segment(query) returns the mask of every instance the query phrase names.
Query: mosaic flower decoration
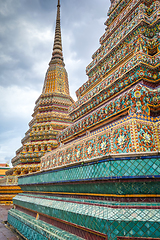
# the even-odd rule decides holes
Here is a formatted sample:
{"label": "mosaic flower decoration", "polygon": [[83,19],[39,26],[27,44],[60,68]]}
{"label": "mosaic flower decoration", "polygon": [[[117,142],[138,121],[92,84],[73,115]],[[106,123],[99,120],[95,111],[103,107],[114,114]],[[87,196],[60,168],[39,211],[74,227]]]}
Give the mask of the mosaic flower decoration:
{"label": "mosaic flower decoration", "polygon": [[74,155],[74,159],[75,161],[79,161],[83,159],[83,144],[78,144],[80,145],[75,146]]}
{"label": "mosaic flower decoration", "polygon": [[106,141],[105,141],[101,143],[101,149],[102,151],[106,149]]}
{"label": "mosaic flower decoration", "polygon": [[52,166],[54,167],[56,164],[57,159],[57,155],[55,153],[52,157]]}
{"label": "mosaic flower decoration", "polygon": [[123,146],[125,139],[126,138],[122,135],[118,138],[118,142],[119,146]]}
{"label": "mosaic flower decoration", "polygon": [[73,148],[68,148],[66,151],[66,158],[65,156],[66,160],[66,163],[68,163],[72,162],[72,158]]}
{"label": "mosaic flower decoration", "polygon": [[90,140],[86,142],[85,147],[85,158],[91,158],[95,156],[95,152],[96,146],[94,138],[93,140]]}
{"label": "mosaic flower decoration", "polygon": [[110,139],[110,133],[108,133],[104,135],[98,137],[97,145],[98,151],[98,155],[104,155],[111,152]]}
{"label": "mosaic flower decoration", "polygon": [[67,157],[68,162],[69,161],[71,157],[71,154],[68,154]]}
{"label": "mosaic flower decoration", "polygon": [[154,136],[152,133],[154,132],[153,127],[149,125],[145,125],[140,123],[138,125],[137,123],[138,137],[140,149],[140,151],[156,151],[156,148]]}
{"label": "mosaic flower decoration", "polygon": [[143,136],[145,142],[150,142],[151,138],[149,134],[147,133],[146,132]]}
{"label": "mosaic flower decoration", "polygon": [[89,155],[90,155],[92,151],[92,147],[90,145],[87,150],[88,154]]}
{"label": "mosaic flower decoration", "polygon": [[58,160],[57,165],[62,164],[64,164],[65,161],[64,160],[65,153],[66,152],[62,151],[60,152],[59,152],[58,156]]}
{"label": "mosaic flower decoration", "polygon": [[81,157],[80,156],[80,151],[78,149],[77,154],[77,158]]}
{"label": "mosaic flower decoration", "polygon": [[129,152],[132,151],[132,147],[130,133],[130,128],[129,126],[125,126],[119,129],[114,130],[113,134],[114,150],[117,153]]}

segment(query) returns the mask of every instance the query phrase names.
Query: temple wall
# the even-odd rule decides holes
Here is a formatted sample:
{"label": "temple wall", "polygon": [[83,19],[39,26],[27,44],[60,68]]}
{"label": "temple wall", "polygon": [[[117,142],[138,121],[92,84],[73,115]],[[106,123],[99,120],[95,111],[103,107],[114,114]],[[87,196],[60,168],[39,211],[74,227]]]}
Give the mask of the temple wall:
{"label": "temple wall", "polygon": [[[58,167],[54,169],[27,176],[23,176],[19,178],[19,184],[25,193],[20,194],[13,199],[15,210],[9,212],[9,220],[12,224],[22,226],[22,221],[28,228],[28,221],[33,221],[31,225],[35,229],[37,225],[41,226],[41,221],[45,221],[42,229],[42,233],[46,231],[46,222],[54,225],[50,232],[54,230],[54,226],[74,234],[85,239],[107,239],[115,240],[119,236],[141,237],[148,238],[146,237],[158,238],[160,235],[160,220],[159,216],[160,212],[160,208],[159,204],[160,194],[159,183],[160,171],[159,167],[160,163],[160,159],[158,153],[146,153],[143,157],[141,154],[133,156],[111,156],[107,158],[85,162],[63,167]],[[17,222],[20,217],[21,223]],[[36,217],[38,213],[38,220]]]}
{"label": "temple wall", "polygon": [[149,152],[160,152],[160,121],[159,117],[153,119],[152,117],[137,114],[133,114],[130,116],[128,116],[118,121],[108,125],[90,133],[87,132],[87,134],[79,139],[76,139],[72,142],[62,146],[56,149],[56,150],[42,158],[41,170],[51,169],[57,166],[61,166],[66,165],[71,163],[84,162],[89,159],[98,159],[104,157],[108,157],[113,154],[121,154],[125,153],[131,155],[135,153],[147,154]]}

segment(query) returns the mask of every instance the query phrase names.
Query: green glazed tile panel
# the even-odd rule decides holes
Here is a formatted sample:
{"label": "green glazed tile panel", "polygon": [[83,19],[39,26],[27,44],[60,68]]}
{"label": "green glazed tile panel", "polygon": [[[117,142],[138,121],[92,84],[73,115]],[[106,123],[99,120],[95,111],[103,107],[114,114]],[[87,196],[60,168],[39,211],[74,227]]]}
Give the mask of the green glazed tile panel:
{"label": "green glazed tile panel", "polygon": [[[74,202],[69,202],[52,200],[48,199],[34,198],[28,196],[18,195],[14,198],[14,204],[15,204],[40,212],[44,210],[45,211],[41,213],[47,214],[45,212],[46,210],[48,215],[53,216],[53,211],[55,210],[62,211],[66,211],[70,213],[81,214],[83,214],[89,216],[111,220],[128,221],[132,220],[145,221],[151,221],[160,222],[160,209],[126,209],[122,209],[112,208],[100,206],[83,204]],[[100,215],[100,212],[102,212],[103,216]],[[135,214],[133,216],[133,213],[137,213]],[[62,216],[62,220],[63,218],[65,216]]]}
{"label": "green glazed tile panel", "polygon": [[19,185],[27,184],[40,183],[56,182],[73,181],[91,179],[91,180],[96,179],[110,178],[129,177],[160,175],[160,157],[156,157],[150,158],[135,159],[129,158],[114,159],[116,160],[111,159],[94,163],[86,164],[79,166],[69,168],[65,169],[55,170],[34,175],[25,177],[21,177],[17,180]]}
{"label": "green glazed tile panel", "polygon": [[133,208],[113,208],[104,206],[90,205],[81,203],[60,201],[45,199],[41,199],[24,196],[16,196],[14,199],[14,204],[31,209],[35,211],[73,223],[108,235],[110,240],[115,240],[117,236],[148,237],[156,237],[160,236],[160,209],[156,209],[150,208],[151,209]]}
{"label": "green glazed tile panel", "polygon": [[89,182],[83,183],[79,182],[76,184],[70,184],[66,183],[61,185],[57,184],[45,185],[46,184],[40,185],[27,185],[29,186],[22,185],[21,187],[23,191],[36,191],[44,193],[42,192],[52,192],[75,193],[86,193],[91,194],[89,193],[98,194],[113,194],[120,195],[133,194],[131,195],[138,194],[160,194],[160,182],[152,181],[146,181],[142,179],[142,181],[140,182],[122,182],[116,181],[117,182],[112,181],[100,182],[87,183]]}
{"label": "green glazed tile panel", "polygon": [[50,196],[39,194],[30,194],[22,193],[17,196],[24,196],[34,198],[38,198],[50,200],[61,201],[66,201],[82,203],[89,204],[97,204],[111,206],[123,206],[128,207],[132,206],[137,207],[137,206],[148,207],[152,207],[150,208],[157,206],[155,207],[160,207],[160,202],[121,202],[101,200],[85,199],[78,198],[77,200],[76,198],[62,197]]}
{"label": "green glazed tile panel", "polygon": [[78,240],[82,240],[82,238],[76,236],[58,228],[44,222],[40,220],[37,220],[33,217],[14,209],[10,209],[12,210],[9,210],[8,218],[8,222],[15,228],[24,236],[29,240],[49,240],[47,239],[54,240]]}

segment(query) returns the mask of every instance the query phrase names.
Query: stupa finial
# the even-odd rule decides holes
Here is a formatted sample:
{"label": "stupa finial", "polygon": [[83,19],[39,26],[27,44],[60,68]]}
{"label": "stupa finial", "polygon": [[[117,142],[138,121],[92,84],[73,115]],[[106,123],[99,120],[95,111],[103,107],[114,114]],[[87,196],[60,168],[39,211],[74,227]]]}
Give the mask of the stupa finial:
{"label": "stupa finial", "polygon": [[56,27],[55,32],[54,44],[53,48],[52,57],[50,63],[51,64],[58,63],[56,62],[64,64],[63,59],[62,47],[61,34],[60,17],[60,0],[58,0],[57,9]]}

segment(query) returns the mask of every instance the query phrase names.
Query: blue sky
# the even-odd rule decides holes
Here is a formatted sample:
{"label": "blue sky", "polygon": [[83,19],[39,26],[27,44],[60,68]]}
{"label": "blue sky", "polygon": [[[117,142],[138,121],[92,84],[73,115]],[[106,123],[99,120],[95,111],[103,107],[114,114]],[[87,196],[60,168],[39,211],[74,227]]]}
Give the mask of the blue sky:
{"label": "blue sky", "polygon": [[[15,152],[21,145],[21,140],[28,129],[28,124],[31,119],[36,100],[41,93],[45,75],[51,56],[53,44],[55,25],[57,0],[1,0],[0,3],[0,58],[0,162],[6,162],[11,160],[15,156]],[[69,78],[70,90],[71,95],[76,101],[75,92],[87,79],[85,72],[86,67],[91,61],[92,54],[96,51],[99,46],[99,39],[105,30],[104,22],[107,20],[107,12],[110,5],[110,0],[61,0],[61,18],[62,40],[64,59]]]}

